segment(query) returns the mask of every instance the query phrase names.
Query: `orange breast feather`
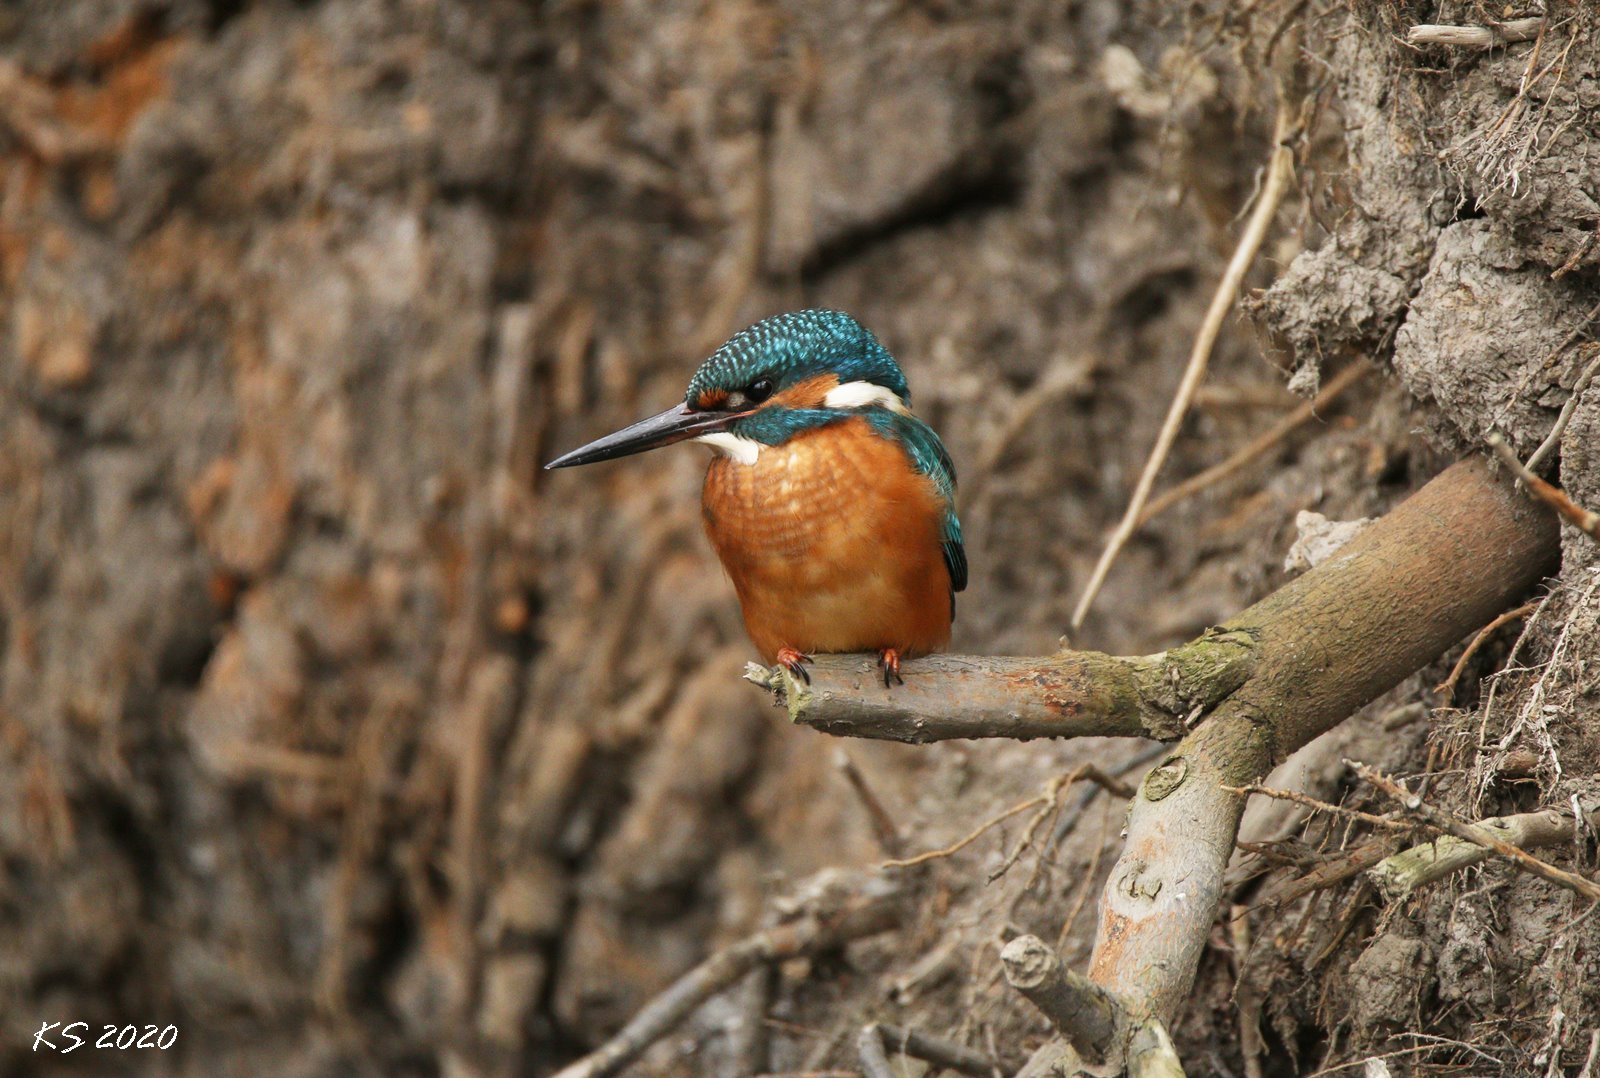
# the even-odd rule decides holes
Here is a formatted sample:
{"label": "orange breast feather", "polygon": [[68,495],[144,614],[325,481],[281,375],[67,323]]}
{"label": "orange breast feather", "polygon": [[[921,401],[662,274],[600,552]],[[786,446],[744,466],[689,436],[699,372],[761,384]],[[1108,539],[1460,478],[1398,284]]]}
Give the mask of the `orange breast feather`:
{"label": "orange breast feather", "polygon": [[937,650],[948,641],[951,621],[950,578],[940,550],[943,502],[931,479],[916,472],[902,447],[874,432],[864,420],[855,418],[796,435],[780,446],[765,447],[751,466],[720,456],[711,463],[702,495],[706,530],[738,592],[748,633],[769,663],[781,646],[817,653],[871,651],[895,647],[906,657]]}

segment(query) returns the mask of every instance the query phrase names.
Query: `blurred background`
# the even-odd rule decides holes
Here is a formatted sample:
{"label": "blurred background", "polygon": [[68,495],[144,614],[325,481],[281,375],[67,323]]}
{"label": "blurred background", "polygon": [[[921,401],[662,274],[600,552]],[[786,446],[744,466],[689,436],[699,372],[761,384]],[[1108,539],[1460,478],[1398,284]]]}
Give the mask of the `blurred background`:
{"label": "blurred background", "polygon": [[[809,873],[884,856],[836,761],[846,753],[922,850],[953,840],[1079,761],[1115,765],[1135,750],[1115,744],[846,744],[794,727],[738,675],[750,649],[731,588],[699,529],[699,448],[546,475],[543,460],[674,402],[700,358],[753,319],[808,305],[851,311],[893,351],[957,464],[973,581],[959,603],[953,651],[1034,655],[1058,648],[1076,598],[1143,465],[1268,153],[1277,70],[1314,101],[1298,181],[1249,280],[1254,321],[1231,319],[1162,485],[1221,461],[1300,404],[1322,368],[1384,356],[1461,189],[1422,169],[1432,194],[1362,204],[1407,241],[1355,250],[1390,263],[1336,303],[1305,273],[1289,293],[1256,291],[1359,214],[1347,130],[1420,115],[1453,59],[1408,83],[1394,33],[1437,7],[1135,2],[514,2],[510,0],[13,0],[0,13],[0,1067],[11,1073],[543,1075],[593,1046],[708,950],[759,927],[771,901]],[[1005,827],[934,883],[914,934],[863,946],[820,968],[786,966],[760,996],[761,1047],[734,1046],[727,1015],[710,1007],[642,1064],[639,1073],[740,1074],[837,1066],[862,1021],[913,1017],[1018,1063],[1045,1028],[997,979],[993,943],[1020,924],[1087,955],[1097,878],[1115,857],[1120,804],[1104,797],[1067,842],[981,885],[1019,830]],[[1301,509],[1344,519],[1377,514],[1449,460],[1451,420],[1375,375],[1249,468],[1156,518],[1123,554],[1075,646],[1139,653],[1178,643],[1272,588]],[[42,1021],[177,1025],[172,1051],[40,1055],[30,1044]],[[1238,1061],[1225,960],[1208,959],[1186,1045],[1226,1074]],[[1311,1006],[1273,1044],[1320,1043]],[[1404,760],[1426,733],[1416,726],[1375,748]],[[1510,58],[1482,83],[1506,94],[1523,61]],[[1302,62],[1302,21],[1330,58]],[[1530,332],[1565,333],[1558,305]]]}

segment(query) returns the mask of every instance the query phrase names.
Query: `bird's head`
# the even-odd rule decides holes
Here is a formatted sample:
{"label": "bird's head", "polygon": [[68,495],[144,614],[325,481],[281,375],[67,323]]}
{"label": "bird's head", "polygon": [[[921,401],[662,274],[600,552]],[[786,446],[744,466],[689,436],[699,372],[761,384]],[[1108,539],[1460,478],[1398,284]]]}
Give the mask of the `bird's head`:
{"label": "bird's head", "polygon": [[690,439],[700,440],[735,458],[753,462],[762,445],[778,445],[800,431],[833,421],[850,412],[877,407],[904,412],[911,402],[904,375],[891,355],[864,326],[845,313],[829,310],[806,310],[769,317],[736,334],[704,361],[691,379],[683,403],[555,459],[546,468],[558,468],[607,460]]}

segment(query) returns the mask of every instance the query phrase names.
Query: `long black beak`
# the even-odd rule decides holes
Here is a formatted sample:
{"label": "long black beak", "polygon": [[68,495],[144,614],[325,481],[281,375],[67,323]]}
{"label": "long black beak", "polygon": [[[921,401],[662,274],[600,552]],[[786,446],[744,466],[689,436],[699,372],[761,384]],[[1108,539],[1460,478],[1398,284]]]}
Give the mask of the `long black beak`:
{"label": "long black beak", "polygon": [[563,455],[545,465],[545,470],[575,466],[609,460],[690,439],[704,434],[726,429],[730,423],[748,413],[692,411],[685,403],[655,415]]}

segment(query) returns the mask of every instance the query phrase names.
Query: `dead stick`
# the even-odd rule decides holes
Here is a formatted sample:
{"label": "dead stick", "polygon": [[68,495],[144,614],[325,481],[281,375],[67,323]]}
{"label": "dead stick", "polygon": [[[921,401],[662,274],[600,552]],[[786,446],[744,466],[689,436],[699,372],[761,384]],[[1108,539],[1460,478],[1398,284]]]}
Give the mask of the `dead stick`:
{"label": "dead stick", "polygon": [[1538,36],[1545,22],[1543,15],[1481,25],[1456,25],[1422,24],[1412,26],[1407,33],[1407,43],[1414,45],[1436,44],[1441,45],[1484,49],[1531,40]]}
{"label": "dead stick", "polygon": [[1486,440],[1501,461],[1505,463],[1523,483],[1531,494],[1552,508],[1563,518],[1596,540],[1600,542],[1600,514],[1576,505],[1564,491],[1550,484],[1532,473],[1518,459],[1504,439],[1497,431],[1490,434]]}
{"label": "dead stick", "polygon": [[1584,1063],[1577,1078],[1592,1078],[1597,1060],[1600,1056],[1600,1027],[1592,1031],[1587,1055]]}
{"label": "dead stick", "polygon": [[863,1029],[860,1042],[862,1061],[866,1061],[868,1038],[876,1041],[885,1054],[884,1059],[886,1065],[888,1053],[912,1057],[933,1064],[935,1069],[951,1070],[978,1078],[995,1078],[1006,1073],[994,1060],[973,1049],[921,1031],[884,1023],[874,1023]]}
{"label": "dead stick", "polygon": [[899,857],[903,852],[903,840],[893,816],[883,804],[846,751],[841,747],[835,753],[835,765],[844,776],[865,809],[876,839],[884,853],[892,858]]}
{"label": "dead stick", "polygon": [[[1575,382],[1568,399],[1564,404],[1548,435],[1527,461],[1526,466],[1529,470],[1537,470],[1559,444],[1582,396],[1600,369],[1600,349]],[[1582,331],[1600,312],[1600,303],[1585,316],[1578,332]]]}
{"label": "dead stick", "polygon": [[1172,401],[1165,420],[1123,516],[1108,541],[1070,620],[1072,628],[1080,628],[1116,557],[1135,532],[1158,475],[1166,461],[1209,364],[1210,357],[1227,315],[1232,309],[1245,276],[1250,269],[1294,177],[1294,153],[1289,144],[1298,129],[1297,109],[1286,100],[1280,100],[1273,138],[1273,145],[1257,204],[1216,289],[1191,351],[1186,370]]}
{"label": "dead stick", "polygon": [[1387,836],[1364,844],[1329,860],[1313,868],[1303,876],[1270,886],[1251,908],[1280,908],[1316,891],[1331,887],[1360,874],[1393,853],[1402,840],[1399,836]]}
{"label": "dead stick", "polygon": [[1135,788],[1121,781],[1122,776],[1153,762],[1167,752],[1165,746],[1157,744],[1144,749],[1115,767],[1112,774],[1104,776],[1110,781],[1101,782],[1093,773],[1100,769],[1092,767],[1084,775],[1093,781],[1094,785],[1087,787],[1063,813],[1056,826],[1053,840],[1058,846],[1074,831],[1079,821],[1101,791],[1126,800],[1135,796]]}
{"label": "dead stick", "polygon": [[[1405,899],[1416,890],[1490,857],[1495,851],[1479,842],[1445,834],[1389,856],[1368,870],[1366,874],[1389,901]],[[1570,811],[1553,807],[1544,810],[1482,820],[1467,826],[1520,848],[1527,849],[1556,845],[1571,839],[1575,831],[1575,820]]]}
{"label": "dead stick", "polygon": [[901,868],[914,867],[938,859],[949,857],[960,851],[997,825],[1029,809],[1049,803],[1047,795],[1040,795],[1017,804],[984,822],[964,837],[951,845],[919,854],[909,858],[889,860],[882,863],[881,868]]}
{"label": "dead stick", "polygon": [[895,1072],[891,1066],[880,1030],[874,1024],[862,1028],[857,1040],[857,1052],[864,1078],[896,1078]]}
{"label": "dead stick", "polygon": [[1556,867],[1499,838],[1487,829],[1474,828],[1444,810],[1430,804],[1378,770],[1353,761],[1346,761],[1362,779],[1397,801],[1409,811],[1448,834],[1484,847],[1510,860],[1514,865],[1531,874],[1568,889],[1591,901],[1600,901],[1600,885],[1583,877]]}
{"label": "dead stick", "polygon": [[1360,821],[1382,829],[1402,831],[1411,829],[1405,822],[1352,809],[1320,800],[1298,791],[1272,788],[1257,784],[1248,784],[1238,787],[1222,787],[1228,792],[1246,795],[1255,794],[1300,805],[1315,811],[1341,816]]}
{"label": "dead stick", "polygon": [[555,1078],[606,1078],[619,1072],[677,1026],[699,1006],[760,966],[823,950],[893,928],[901,916],[899,893],[879,887],[877,894],[863,893],[830,914],[809,911],[792,921],[756,933],[725,947],[686,973],[639,1011],[619,1032],[598,1049],[558,1072]]}
{"label": "dead stick", "polygon": [[1146,1021],[1134,1032],[1129,1049],[1127,1071],[1130,1078],[1184,1078],[1185,1074],[1165,1025],[1158,1019],[1153,1018]]}
{"label": "dead stick", "polygon": [[1025,935],[1011,940],[1000,953],[1006,980],[1040,1010],[1080,1054],[1095,1060],[1103,1059],[1111,1047],[1119,1025],[1124,1019],[1124,1008],[1110,993],[1087,978],[1065,967],[1053,949],[1035,936]]}

